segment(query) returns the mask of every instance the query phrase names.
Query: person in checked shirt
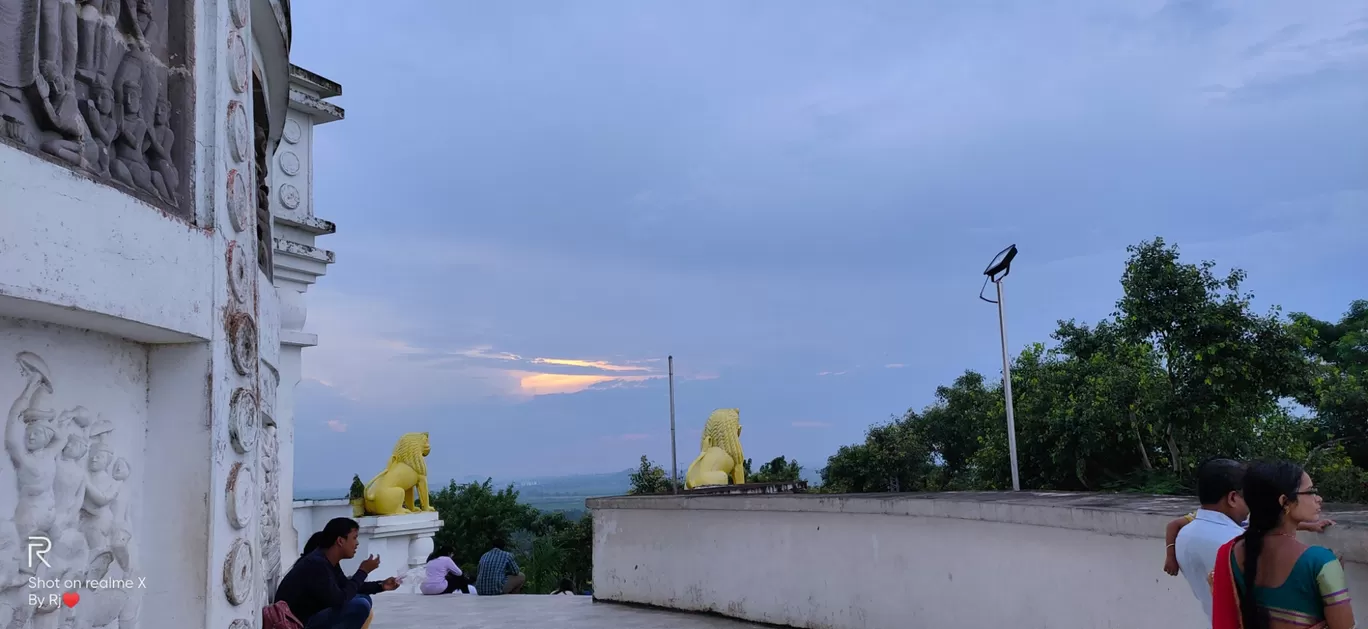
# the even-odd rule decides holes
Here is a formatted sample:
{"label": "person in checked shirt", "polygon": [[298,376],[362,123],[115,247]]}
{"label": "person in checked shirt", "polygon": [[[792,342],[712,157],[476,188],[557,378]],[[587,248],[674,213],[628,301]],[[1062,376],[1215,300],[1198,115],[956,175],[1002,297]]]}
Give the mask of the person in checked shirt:
{"label": "person in checked shirt", "polygon": [[512,554],[505,550],[506,542],[501,538],[495,538],[492,543],[493,548],[484,554],[479,561],[476,588],[482,596],[520,593],[526,579]]}

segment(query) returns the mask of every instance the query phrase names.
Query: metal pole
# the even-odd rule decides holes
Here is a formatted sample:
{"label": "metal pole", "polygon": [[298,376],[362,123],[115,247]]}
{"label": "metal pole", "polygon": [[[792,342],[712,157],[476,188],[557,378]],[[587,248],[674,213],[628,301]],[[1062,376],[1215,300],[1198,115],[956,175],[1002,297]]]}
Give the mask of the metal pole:
{"label": "metal pole", "polygon": [[672,493],[678,494],[679,486],[676,452],[675,429],[675,409],[674,392],[673,369],[673,356],[667,357],[670,406],[671,457],[672,468],[671,472],[672,476]]}
{"label": "metal pole", "polygon": [[1002,348],[1003,366],[1003,379],[1006,410],[1012,483],[1013,491],[1020,491],[1014,416],[1013,399],[1011,385],[1010,363],[1005,325],[1005,320],[1003,300],[1003,291],[1000,280],[994,282],[996,286]]}

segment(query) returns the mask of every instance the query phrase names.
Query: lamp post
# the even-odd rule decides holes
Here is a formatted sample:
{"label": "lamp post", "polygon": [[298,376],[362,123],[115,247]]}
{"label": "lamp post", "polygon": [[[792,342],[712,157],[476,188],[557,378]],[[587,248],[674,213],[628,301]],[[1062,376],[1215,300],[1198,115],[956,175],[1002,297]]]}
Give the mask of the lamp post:
{"label": "lamp post", "polygon": [[673,368],[673,356],[667,356],[668,372],[670,415],[672,480],[672,493],[677,494],[679,491],[678,471],[677,466],[675,432],[675,410],[674,391]]}
{"label": "lamp post", "polygon": [[[1019,478],[1010,366],[1004,313],[1002,280],[1010,273],[1010,265],[1017,254],[1017,248],[1014,244],[997,254],[984,273],[986,279],[979,295],[980,299],[997,305],[1002,350],[1003,370],[1003,380],[1012,482],[1013,490],[1020,491],[1020,482]],[[996,300],[986,298],[983,294],[989,280],[996,286]]]}

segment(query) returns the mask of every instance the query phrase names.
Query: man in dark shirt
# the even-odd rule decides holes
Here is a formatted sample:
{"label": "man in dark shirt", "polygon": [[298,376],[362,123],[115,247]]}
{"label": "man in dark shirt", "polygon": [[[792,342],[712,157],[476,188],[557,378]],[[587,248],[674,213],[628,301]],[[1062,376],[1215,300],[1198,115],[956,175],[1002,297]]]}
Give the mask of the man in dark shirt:
{"label": "man in dark shirt", "polygon": [[276,592],[275,601],[285,601],[294,615],[309,629],[360,629],[366,625],[371,613],[371,594],[397,589],[398,581],[392,577],[382,582],[366,582],[365,578],[379,566],[380,559],[373,555],[362,561],[357,572],[348,579],[340,568],[340,560],[354,558],[358,544],[359,523],[349,518],[333,518],[320,533],[315,533],[306,544],[303,554],[283,578]]}

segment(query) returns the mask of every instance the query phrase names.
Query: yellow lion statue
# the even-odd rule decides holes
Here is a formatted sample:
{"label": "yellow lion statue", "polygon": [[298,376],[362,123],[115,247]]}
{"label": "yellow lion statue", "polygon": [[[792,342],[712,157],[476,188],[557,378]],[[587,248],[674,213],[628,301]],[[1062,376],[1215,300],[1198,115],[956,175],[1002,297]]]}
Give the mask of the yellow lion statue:
{"label": "yellow lion statue", "polygon": [[[429,433],[424,432],[403,434],[395,446],[390,460],[385,470],[375,477],[366,485],[363,497],[365,513],[369,515],[396,515],[422,511],[436,511],[430,506],[425,457],[430,453]],[[421,509],[415,506],[414,492],[416,488]]]}
{"label": "yellow lion statue", "polygon": [[745,481],[744,456],[740,441],[741,428],[738,409],[717,409],[710,415],[703,429],[700,454],[689,467],[686,474],[686,489],[708,486],[725,485],[729,482],[742,485]]}

